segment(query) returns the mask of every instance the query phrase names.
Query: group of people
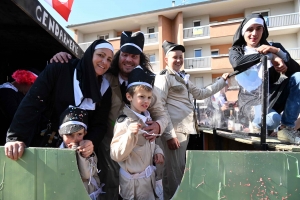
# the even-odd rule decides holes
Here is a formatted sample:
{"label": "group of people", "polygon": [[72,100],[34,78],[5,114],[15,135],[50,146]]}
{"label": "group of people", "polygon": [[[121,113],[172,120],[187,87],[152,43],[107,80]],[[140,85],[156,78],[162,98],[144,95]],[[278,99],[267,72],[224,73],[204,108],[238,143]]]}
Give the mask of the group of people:
{"label": "group of people", "polygon": [[[197,134],[198,126],[193,103],[193,99],[204,99],[213,95],[225,87],[228,73],[223,74],[215,83],[203,88],[197,88],[189,79],[189,75],[182,71],[184,46],[170,42],[164,41],[162,46],[165,53],[165,62],[168,66],[157,75],[153,73],[148,59],[143,52],[144,42],[144,36],[142,32],[135,32],[125,31],[121,33],[120,50],[114,53],[114,48],[108,41],[100,39],[93,42],[88,48],[81,59],[73,59],[66,53],[62,52],[55,55],[48,66],[41,72],[16,111],[6,135],[5,155],[13,160],[17,160],[23,155],[25,147],[34,146],[36,138],[41,134],[35,130],[42,118],[46,116],[51,125],[51,131],[63,138],[59,148],[65,148],[76,149],[80,173],[91,199],[143,199],[153,199],[162,198],[157,192],[156,183],[162,177],[163,192],[163,199],[171,199],[180,184],[185,168],[185,155],[190,134]],[[269,68],[270,78],[270,93],[273,84],[284,72],[289,82],[287,86],[291,91],[285,99],[286,104],[282,121],[282,135],[297,138],[291,122],[299,112],[299,108],[291,110],[288,106],[296,106],[297,99],[294,93],[299,90],[296,72],[299,66],[290,67],[294,62],[282,46],[270,45],[266,40],[268,34],[266,25],[261,15],[252,15],[243,21],[234,38],[233,46],[229,54],[231,64],[240,74],[252,67],[259,68],[260,59],[263,55],[267,55],[273,66]],[[239,95],[253,95],[249,90],[241,89]],[[243,107],[250,104],[241,102],[239,106]],[[273,108],[268,115],[272,114],[273,110],[280,111]],[[97,169],[101,170],[98,178]],[[275,96],[272,100],[279,101]]]}

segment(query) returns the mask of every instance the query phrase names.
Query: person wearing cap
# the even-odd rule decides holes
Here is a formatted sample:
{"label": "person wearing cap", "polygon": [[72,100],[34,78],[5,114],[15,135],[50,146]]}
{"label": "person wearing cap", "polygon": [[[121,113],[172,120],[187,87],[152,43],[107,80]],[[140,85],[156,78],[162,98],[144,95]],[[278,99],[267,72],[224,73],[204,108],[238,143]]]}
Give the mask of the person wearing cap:
{"label": "person wearing cap", "polygon": [[128,83],[126,97],[129,103],[123,108],[122,113],[118,118],[114,128],[114,135],[111,143],[111,147],[110,155],[113,160],[119,163],[120,167],[119,177],[120,185],[120,194],[123,199],[141,199],[154,200],[156,199],[155,188],[156,183],[155,178],[155,166],[153,166],[153,162],[157,164],[163,163],[164,159],[162,150],[154,141],[150,141],[145,138],[145,134],[152,134],[142,129],[147,126],[147,121],[152,121],[150,114],[147,109],[150,105],[152,97],[152,92],[154,79],[154,75],[148,73],[139,66],[137,66],[130,74],[128,78]]}
{"label": "person wearing cap", "polygon": [[[119,192],[119,165],[110,158],[110,148],[109,146],[113,136],[113,131],[115,122],[127,101],[126,96],[126,90],[128,83],[128,77],[130,73],[136,66],[140,65],[145,71],[150,72],[151,70],[151,66],[149,60],[143,52],[144,42],[145,38],[143,33],[139,31],[137,32],[123,31],[121,35],[120,46],[120,50],[115,53],[111,66],[105,76],[109,82],[112,89],[112,94],[114,98],[112,100],[112,107],[109,115],[108,124],[108,130],[99,148],[98,155],[99,160],[100,160],[98,168],[101,169],[100,178],[105,184],[104,189],[106,193],[102,198],[109,200],[117,200]],[[155,134],[162,134],[168,122],[165,111],[161,103],[159,95],[154,86],[152,93],[152,99],[148,110],[150,113],[153,121],[147,121],[148,126],[144,128],[147,132]],[[53,57],[49,62],[68,62],[68,60],[71,56],[63,52],[60,52]],[[150,135],[146,135],[146,138],[153,141],[157,136]]]}
{"label": "person wearing cap", "polygon": [[78,167],[83,183],[89,195],[92,200],[101,200],[99,195],[103,193],[102,188],[98,174],[97,165],[97,157],[94,152],[88,157],[81,156],[82,150],[78,148],[84,137],[87,133],[88,125],[88,114],[87,110],[82,109],[78,107],[69,106],[61,115],[60,118],[59,129],[58,131],[63,141],[58,148],[67,149],[72,149],[76,150],[76,154]]}
{"label": "person wearing cap", "polygon": [[36,137],[35,129],[44,114],[51,123],[51,132],[57,133],[60,115],[65,109],[71,105],[86,109],[89,115],[89,123],[88,134],[85,135],[84,140],[79,143],[79,148],[83,157],[87,157],[91,155],[93,151],[93,146],[98,147],[101,139],[104,135],[107,129],[107,120],[111,105],[111,97],[112,93],[108,81],[102,76],[108,69],[112,60],[114,50],[112,45],[108,42],[104,40],[95,40],[88,48],[80,60],[72,60],[66,64],[57,63],[48,65],[39,76],[19,106],[8,131],[5,147],[5,155],[11,159],[16,160],[20,158],[24,151],[24,146],[28,147],[32,145]]}
{"label": "person wearing cap", "polygon": [[185,169],[185,156],[190,134],[197,134],[197,123],[196,116],[194,112],[193,99],[204,99],[214,94],[222,89],[226,84],[225,82],[228,76],[227,72],[213,84],[204,88],[197,88],[189,79],[189,74],[187,74],[183,71],[180,71],[183,65],[183,54],[185,50],[184,46],[167,41],[164,41],[162,45],[165,53],[165,61],[167,65],[165,69],[155,78],[155,86],[159,89],[162,103],[165,109],[168,114],[169,124],[161,138],[162,143],[165,156],[165,163],[163,173],[164,199],[171,199],[180,183]]}
{"label": "person wearing cap", "polygon": [[0,130],[0,145],[2,146],[5,144],[7,131],[15,113],[20,103],[35,81],[37,77],[38,76],[34,73],[30,71],[26,70],[17,70],[12,74],[12,78],[15,80],[12,82],[7,82],[0,85],[0,119],[1,123]]}
{"label": "person wearing cap", "polygon": [[[255,129],[260,131],[261,119],[261,104],[259,95],[259,91],[262,84],[262,69],[261,58],[266,55],[268,59],[269,87],[270,99],[267,117],[266,115],[267,129],[271,131],[279,126],[281,121],[281,126],[278,135],[278,139],[293,143],[300,143],[300,139],[297,135],[297,130],[294,129],[300,110],[300,101],[299,97],[300,93],[300,65],[292,59],[289,54],[280,43],[270,43],[267,41],[268,31],[265,21],[262,15],[258,14],[251,14],[244,19],[234,35],[232,47],[229,52],[229,59],[233,69],[239,73],[235,78],[240,86],[238,103],[241,113],[246,114],[253,107],[256,112],[252,123]],[[283,112],[282,117],[279,113]]]}

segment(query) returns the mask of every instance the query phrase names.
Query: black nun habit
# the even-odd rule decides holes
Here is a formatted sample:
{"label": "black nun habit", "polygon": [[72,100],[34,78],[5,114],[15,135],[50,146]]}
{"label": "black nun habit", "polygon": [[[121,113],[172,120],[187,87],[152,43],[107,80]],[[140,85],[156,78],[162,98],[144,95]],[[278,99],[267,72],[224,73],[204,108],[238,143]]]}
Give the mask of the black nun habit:
{"label": "black nun habit", "polygon": [[79,82],[79,86],[83,96],[83,100],[89,98],[95,103],[94,110],[92,109],[88,110],[89,117],[88,132],[84,139],[87,139],[92,141],[96,148],[106,132],[106,128],[107,120],[111,105],[111,89],[107,83],[105,90],[101,96],[104,81],[102,76],[95,77],[96,75],[92,60],[96,45],[109,42],[102,40],[95,40],[88,48],[81,59],[70,60],[68,63],[55,63],[47,65],[43,72],[39,76],[21,103],[14,117],[13,121],[7,134],[7,141],[23,141],[28,146],[38,146],[40,145],[38,140],[40,131],[44,128],[47,123],[51,122],[51,130],[57,132],[59,119],[62,112],[71,105],[74,106],[80,106],[75,104],[74,83],[74,74],[76,68],[77,80]]}

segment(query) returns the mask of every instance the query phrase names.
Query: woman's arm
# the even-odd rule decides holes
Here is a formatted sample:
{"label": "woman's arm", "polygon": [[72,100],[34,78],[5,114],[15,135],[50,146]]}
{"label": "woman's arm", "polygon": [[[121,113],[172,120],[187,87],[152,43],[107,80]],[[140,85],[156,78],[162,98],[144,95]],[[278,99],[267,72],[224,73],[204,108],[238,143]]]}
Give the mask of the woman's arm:
{"label": "woman's arm", "polygon": [[29,146],[34,136],[36,127],[39,122],[40,122],[41,114],[45,110],[48,105],[52,93],[58,76],[60,72],[60,65],[50,64],[44,70],[39,76],[20,104],[17,110],[9,129],[7,133],[7,142],[5,145],[5,155],[9,158],[15,160],[19,159],[23,154],[25,145]]}

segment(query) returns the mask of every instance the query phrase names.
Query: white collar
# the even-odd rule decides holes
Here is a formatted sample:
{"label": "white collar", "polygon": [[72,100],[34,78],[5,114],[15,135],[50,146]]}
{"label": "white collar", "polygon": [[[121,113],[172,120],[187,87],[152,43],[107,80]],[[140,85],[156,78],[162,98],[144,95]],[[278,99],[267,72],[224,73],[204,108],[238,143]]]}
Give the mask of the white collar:
{"label": "white collar", "polygon": [[[75,106],[81,105],[78,107],[83,109],[90,110],[95,110],[95,103],[93,103],[93,100],[89,98],[85,98],[84,97],[81,90],[79,85],[79,81],[77,79],[77,72],[75,68],[74,73],[73,80],[74,96]],[[83,97],[84,99],[82,102]]]}
{"label": "white collar", "polygon": [[253,54],[257,54],[258,52],[256,48],[248,47],[249,46],[244,46],[244,54],[246,55]]}
{"label": "white collar", "polygon": [[184,78],[185,76],[186,75],[180,72],[176,72],[179,76]]}
{"label": "white collar", "polygon": [[124,106],[126,106],[139,118],[146,124],[147,121],[152,120],[152,119],[148,110],[145,111],[143,116],[142,114],[141,114],[134,111],[127,105]]}
{"label": "white collar", "polygon": [[123,85],[121,84],[125,81],[125,84],[127,87],[128,83],[128,79],[127,81],[122,78],[119,73],[118,77],[120,85]]}
{"label": "white collar", "polygon": [[8,82],[5,83],[4,82],[1,86],[0,84],[0,88],[8,88],[12,89],[16,92],[18,92],[18,89],[12,84]]}

